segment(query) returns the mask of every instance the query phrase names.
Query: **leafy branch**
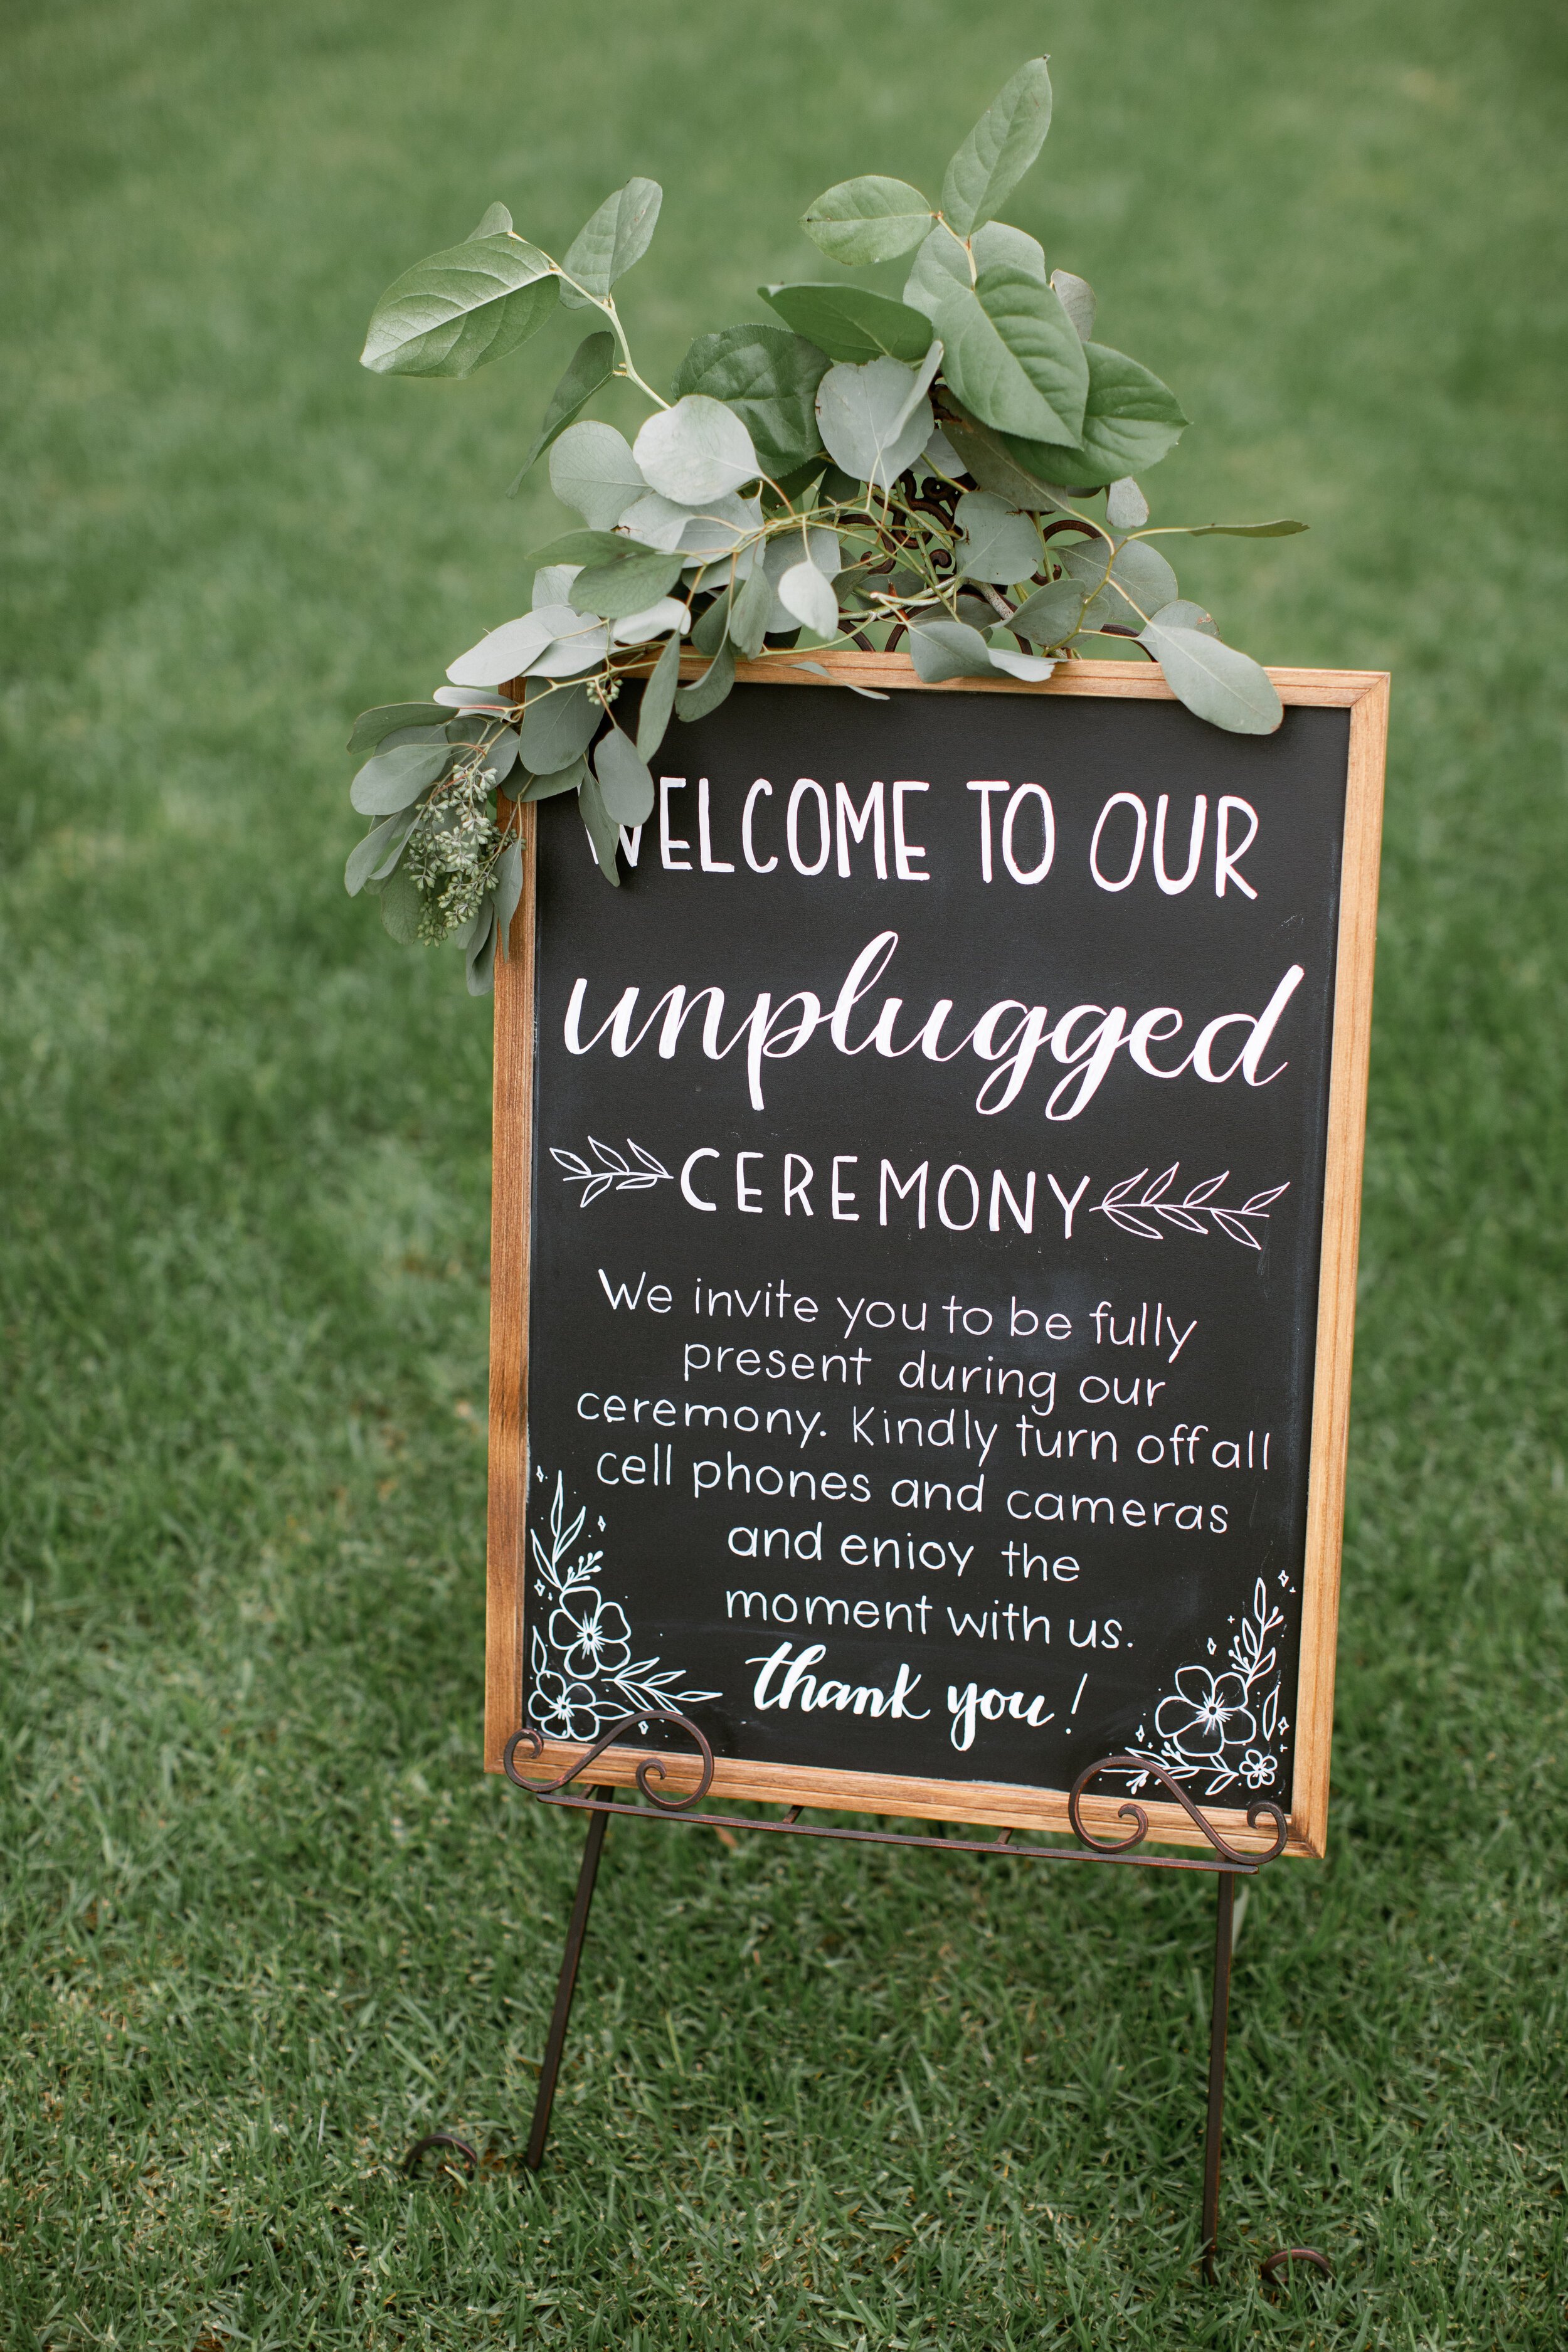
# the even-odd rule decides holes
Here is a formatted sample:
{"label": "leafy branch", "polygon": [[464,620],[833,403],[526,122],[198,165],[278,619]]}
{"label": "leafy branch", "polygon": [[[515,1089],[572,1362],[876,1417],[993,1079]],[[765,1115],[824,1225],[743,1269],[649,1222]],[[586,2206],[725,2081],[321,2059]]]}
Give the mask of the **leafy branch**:
{"label": "leafy branch", "polygon": [[590,1136],[589,1146],[600,1164],[597,1170],[575,1152],[552,1146],[551,1156],[566,1172],[563,1181],[568,1184],[582,1182],[584,1187],[579,1205],[584,1209],[611,1188],[623,1192],[652,1189],[660,1181],[674,1181],[671,1172],[636,1142],[627,1139],[627,1149],[637,1164],[635,1168],[618,1151]]}
{"label": "leafy branch", "polygon": [[[1052,113],[1047,64],[1036,58],[1016,71],[949,162],[936,205],[908,183],[869,174],[832,186],[809,207],[802,226],[830,260],[853,268],[913,255],[900,299],[848,281],[773,284],[761,290],[775,320],[703,333],[691,343],[666,401],[637,370],[612,289],[648,248],[663,199],[656,183],[635,178],[605,200],[559,261],[519,235],[504,205],[492,205],[467,241],[417,263],[375,305],[361,361],[377,373],[463,378],[537,334],[559,307],[597,313],[552,393],[512,488],[547,455],[552,490],[581,522],[533,552],[531,607],[459,655],[429,700],[362,713],[349,749],[370,752],[350,797],[374,823],[347,861],[346,887],[379,896],[387,929],[401,940],[460,938],[472,992],[488,990],[522,884],[514,806],[574,792],[603,874],[618,885],[622,830],[647,823],[655,803],[650,765],[671,719],[704,717],[731,691],[739,660],[789,660],[834,646],[906,650],[922,683],[968,677],[1039,681],[1103,635],[1135,641],[1190,710],[1231,732],[1270,733],[1283,715],[1267,672],[1219,639],[1208,613],[1184,597],[1157,537],[1289,535],[1300,522],[1153,527],[1137,476],[1168,454],[1188,422],[1171,390],[1136,360],[1097,341],[1094,290],[997,214],[1041,150]],[[651,409],[633,441],[583,412],[616,379],[636,386]],[[682,686],[681,650],[688,643],[706,666]],[[620,697],[632,685],[636,719],[623,726]]]}
{"label": "leafy branch", "polygon": [[1141,1195],[1137,1191],[1149,1175],[1147,1169],[1108,1188],[1103,1200],[1094,1205],[1091,1213],[1103,1213],[1123,1232],[1156,1241],[1165,1238],[1157,1220],[1201,1237],[1208,1237],[1205,1216],[1233,1240],[1256,1251],[1262,1248],[1247,1220],[1268,1222],[1268,1206],[1289,1188],[1288,1182],[1260,1191],[1237,1206],[1222,1205],[1212,1198],[1228,1181],[1229,1171],[1194,1185],[1180,1201],[1167,1198],[1179,1171],[1179,1161],[1149,1182]]}

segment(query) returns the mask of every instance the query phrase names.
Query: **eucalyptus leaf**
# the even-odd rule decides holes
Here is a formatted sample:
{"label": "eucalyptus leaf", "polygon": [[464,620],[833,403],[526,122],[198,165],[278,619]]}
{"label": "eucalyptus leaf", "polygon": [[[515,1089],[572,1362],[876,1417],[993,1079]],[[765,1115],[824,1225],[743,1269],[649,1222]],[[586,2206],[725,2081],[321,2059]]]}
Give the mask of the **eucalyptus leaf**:
{"label": "eucalyptus leaf", "polygon": [[534,803],[572,791],[577,791],[588,774],[587,761],[581,755],[562,770],[531,776],[525,788],[514,794],[519,803]]}
{"label": "eucalyptus leaf", "polygon": [[519,734],[511,729],[505,729],[487,746],[483,757],[484,772],[492,777],[497,785],[504,784],[519,757]]}
{"label": "eucalyptus leaf", "polygon": [[649,607],[615,620],[611,629],[611,642],[616,647],[639,646],[673,634],[678,641],[690,625],[691,614],[689,604],[667,595]]}
{"label": "eucalyptus leaf", "polygon": [[531,597],[531,609],[540,610],[547,605],[572,603],[571,591],[583,565],[571,563],[540,565],[534,572]]}
{"label": "eucalyptus leaf", "polygon": [[522,885],[522,849],[521,841],[513,839],[502,852],[496,864],[494,887],[496,938],[502,958],[509,956],[510,924],[521,898]]}
{"label": "eucalyptus leaf", "polygon": [[493,986],[493,971],[497,942],[495,902],[491,897],[487,898],[463,936],[465,951],[467,988],[471,995],[479,996],[489,993]]}
{"label": "eucalyptus leaf", "polygon": [[625,538],[607,529],[595,528],[563,533],[534,551],[524,560],[528,568],[537,571],[564,566],[576,567],[616,561],[629,552]]}
{"label": "eucalyptus leaf", "polygon": [[669,721],[679,677],[680,639],[673,636],[662,652],[643,689],[638,713],[637,750],[644,761],[651,761],[662,741]]}
{"label": "eucalyptus leaf", "polygon": [[1284,716],[1279,697],[1266,671],[1249,657],[1196,629],[1169,625],[1156,617],[1142,633],[1141,641],[1153,653],[1173,693],[1194,714],[1228,731],[1259,735],[1276,732]]}
{"label": "eucalyptus leaf", "polygon": [[619,887],[621,878],[617,860],[619,827],[605,807],[602,793],[596,779],[590,773],[585,775],[578,793],[578,805],[602,873],[613,886]]}
{"label": "eucalyptus leaf", "polygon": [[969,471],[945,430],[936,425],[921,455],[926,465],[939,471],[950,479],[963,479]]}
{"label": "eucalyptus leaf", "polygon": [[361,768],[351,785],[351,804],[362,814],[383,816],[405,810],[444,773],[453,755],[445,743],[434,746],[405,745],[377,754]]}
{"label": "eucalyptus leaf", "polygon": [[1159,462],[1176,443],[1188,420],[1169,388],[1147,368],[1111,348],[1091,342],[1084,346],[1090,373],[1080,442],[1069,450],[1045,445],[1024,459],[1055,468],[1054,478],[1084,487],[1105,485]]}
{"label": "eucalyptus leaf", "polygon": [[529,698],[521,709],[521,734],[519,740],[522,764],[535,776],[551,776],[563,767],[569,767],[592,744],[605,709],[584,687],[529,687]]}
{"label": "eucalyptus leaf", "polygon": [[1299,520],[1283,519],[1257,524],[1239,525],[1215,524],[1177,527],[1183,534],[1191,536],[1223,535],[1248,538],[1277,538],[1299,534],[1308,530],[1309,526]]}
{"label": "eucalyptus leaf", "polygon": [[942,226],[934,227],[920,247],[903,292],[903,300],[916,309],[927,310],[927,297],[940,297],[948,280],[968,287],[981,269],[1004,265],[1020,268],[1044,284],[1048,281],[1043,249],[1036,238],[1005,224],[992,222],[981,228],[966,247]]}
{"label": "eucalyptus leaf", "polygon": [[992,645],[989,648],[989,658],[994,669],[1026,683],[1042,683],[1051,676],[1056,666],[1053,660],[1024,653],[1012,646]]}
{"label": "eucalyptus leaf", "polygon": [[916,460],[933,429],[931,404],[923,395],[916,372],[894,360],[884,357],[864,363],[837,362],[826,373],[817,395],[817,417],[824,442],[837,464],[857,479],[887,492],[897,476]]}
{"label": "eucalyptus leaf", "polygon": [[759,474],[760,465],[747,426],[721,402],[703,394],[689,394],[646,420],[633,446],[633,456],[649,488],[673,502],[693,507],[736,491]]}
{"label": "eucalyptus leaf", "polygon": [[833,261],[853,267],[891,259],[910,250],[928,232],[934,215],[927,200],[907,182],[868,174],[835,184],[815,201],[801,222],[805,233]]}
{"label": "eucalyptus leaf", "polygon": [[727,635],[741,656],[754,657],[761,648],[774,599],[773,585],[762,563],[756,564],[732,601]]}
{"label": "eucalyptus leaf", "polygon": [[[659,185],[649,179],[634,178],[600,205],[569,248],[562,268],[590,296],[605,298],[616,281],[647,252],[657,224],[663,194]],[[563,284],[561,298],[569,307],[584,308],[584,295]]]}
{"label": "eucalyptus leaf", "polygon": [[966,410],[994,428],[1041,441],[1077,443],[1082,431],[1090,373],[1084,349],[1057,295],[1028,271],[1004,263],[981,271],[975,287],[944,277],[919,298],[944,345],[944,378]]}
{"label": "eucalyptus leaf", "polygon": [[569,622],[576,618],[566,606],[546,606],[513,620],[492,631],[448,667],[447,677],[458,687],[497,687],[524,674],[555,638],[560,615],[565,614]]}
{"label": "eucalyptus leaf", "polygon": [[809,562],[830,583],[843,567],[838,534],[822,526],[809,526],[804,530],[795,528],[768,541],[763,563],[774,593],[766,626],[770,633],[793,632],[800,624],[799,616],[778,600],[778,586],[785,572],[802,562]]}
{"label": "eucalyptus leaf", "polygon": [[349,751],[370,750],[390,734],[416,726],[442,720],[446,715],[440,706],[433,702],[392,703],[363,711],[356,718],[347,745]]}
{"label": "eucalyptus leaf", "polygon": [[491,716],[504,716],[512,707],[506,697],[487,689],[461,688],[448,685],[435,689],[435,700],[437,705],[458,712]]}
{"label": "eucalyptus leaf", "polygon": [[513,227],[512,216],[505,205],[496,201],[488,207],[475,230],[470,233],[469,242],[510,233]]}
{"label": "eucalyptus leaf", "polygon": [[778,600],[797,621],[824,639],[837,635],[839,625],[838,606],[833,585],[811,562],[799,562],[785,571],[779,581],[777,590]]}
{"label": "eucalyptus leaf", "polygon": [[677,716],[683,721],[691,721],[707,715],[721,705],[727,697],[734,682],[735,656],[733,647],[726,641],[721,647],[701,677],[678,692],[676,698]]}
{"label": "eucalyptus leaf", "polygon": [[550,452],[550,480],[555,495],[595,530],[607,531],[647,488],[626,440],[616,428],[598,421],[587,420],[570,425],[559,436]]}
{"label": "eucalyptus leaf", "polygon": [[815,395],[828,363],[825,352],[801,335],[776,325],[744,324],[697,338],[689,349],[671,388],[676,400],[694,392],[722,401],[746,425],[763,469],[777,481],[810,461],[821,447],[815,413]]}
{"label": "eucalyptus leaf", "polygon": [[1015,610],[1010,625],[1016,633],[1043,646],[1058,646],[1067,641],[1080,625],[1086,601],[1084,587],[1071,577],[1038,588]]}
{"label": "eucalyptus leaf", "polygon": [[[1013,455],[1014,437],[999,435],[972,417],[950,416],[942,428],[966,468],[980,486],[1005,499],[1010,505],[1027,510],[1068,515],[1075,513],[1067,490],[1035,476]],[[1029,451],[1048,454],[1050,445],[1028,443]]]}
{"label": "eucalyptus leaf", "polygon": [[516,348],[541,328],[558,300],[558,281],[546,257],[526,242],[503,234],[475,238],[426,258],[396,280],[379,299],[370,322],[360,362],[374,373],[458,378]]}
{"label": "eucalyptus leaf", "polygon": [[942,619],[915,623],[909,630],[909,650],[917,675],[924,684],[939,684],[956,677],[989,677],[994,674],[990,647],[977,630],[962,622]]}
{"label": "eucalyptus leaf", "polygon": [[358,895],[366,884],[391,872],[417,820],[418,811],[416,807],[395,812],[374,825],[352,850],[344,867],[344,887],[350,897]]}
{"label": "eucalyptus leaf", "polygon": [[1118,532],[1141,530],[1148,521],[1150,511],[1147,501],[1135,479],[1123,476],[1111,482],[1108,489],[1106,514],[1109,526]]}
{"label": "eucalyptus leaf", "polygon": [[1042,551],[1038,532],[1026,515],[1013,509],[998,495],[976,490],[961,496],[955,507],[955,520],[963,536],[955,554],[960,571],[967,576],[1002,584],[1030,579],[1041,564]]}
{"label": "eucalyptus leaf", "polygon": [[646,823],[653,813],[656,793],[650,771],[629,738],[613,723],[595,748],[593,762],[605,811],[616,824],[636,826]]}
{"label": "eucalyptus leaf", "polygon": [[1029,60],[1010,78],[952,159],[945,174],[940,202],[942,215],[961,236],[966,236],[994,215],[1038,155],[1051,124],[1052,95],[1047,60],[1042,57]]}
{"label": "eucalyptus leaf", "polygon": [[1097,299],[1092,287],[1083,278],[1063,269],[1051,272],[1050,281],[1080,338],[1087,343],[1092,338],[1097,310]]}
{"label": "eucalyptus leaf", "polygon": [[1066,573],[1084,588],[1089,598],[1082,623],[1090,631],[1111,624],[1140,633],[1148,618],[1178,595],[1178,583],[1172,567],[1147,541],[1133,540],[1120,545],[1112,557],[1104,541],[1062,547],[1058,541],[1052,547]]}
{"label": "eucalyptus leaf", "polygon": [[717,655],[726,639],[731,593],[727,586],[709,605],[695,624],[692,633],[692,644],[694,651],[710,656]]}
{"label": "eucalyptus leaf", "polygon": [[613,375],[616,346],[614,334],[607,330],[591,334],[583,341],[553,391],[540,429],[507,493],[514,497],[532,466],[576,418],[588,401]]}
{"label": "eucalyptus leaf", "polygon": [[862,286],[808,282],[764,287],[758,290],[789,325],[836,361],[862,362],[887,355],[911,365],[923,358],[931,340],[931,323],[921,311]]}
{"label": "eucalyptus leaf", "polygon": [[1217,639],[1218,632],[1212,617],[1205,609],[1192,600],[1178,598],[1166,604],[1152,615],[1152,619],[1165,627],[1176,626],[1194,629]]}
{"label": "eucalyptus leaf", "polygon": [[665,597],[681,575],[683,558],[680,552],[667,553],[653,550],[637,550],[621,560],[584,569],[577,576],[571,595],[577,611],[616,620],[644,612]]}
{"label": "eucalyptus leaf", "polygon": [[392,876],[379,895],[383,924],[388,934],[400,945],[410,946],[417,943],[424,904],[422,894],[406,869],[400,869]]}

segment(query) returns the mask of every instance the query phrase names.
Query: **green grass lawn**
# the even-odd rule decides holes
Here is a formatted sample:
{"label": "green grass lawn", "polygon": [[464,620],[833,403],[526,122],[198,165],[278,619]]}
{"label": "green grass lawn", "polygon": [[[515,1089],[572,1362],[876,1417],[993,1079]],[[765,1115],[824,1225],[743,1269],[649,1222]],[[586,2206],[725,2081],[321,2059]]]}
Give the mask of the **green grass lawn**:
{"label": "green grass lawn", "polygon": [[[1559,2347],[1564,2336],[1564,1160],[1563,385],[1568,352],[1561,252],[1568,20],[1546,0],[1201,0],[1201,5],[660,9],[307,0],[12,0],[4,31],[5,531],[0,925],[4,1966],[0,1977],[0,2336],[7,2347]],[[1313,534],[1279,546],[1200,542],[1183,580],[1258,656],[1396,673],[1331,1834],[1326,1865],[1279,1865],[1252,1892],[1237,1960],[1223,2260],[1212,2294],[1194,2270],[1209,1899],[1202,1882],[614,1831],[546,2172],[517,2171],[581,1832],[479,1774],[489,1037],[454,956],[400,952],[342,892],[349,718],[413,689],[510,611],[545,501],[501,501],[573,323],[466,387],[373,380],[353,363],[373,298],[410,259],[463,235],[494,196],[555,250],[631,171],[666,184],[660,236],[625,293],[645,368],[668,376],[691,332],[756,313],[753,286],[812,262],[793,223],[820,187],[863,168],[928,180],[1016,61],[1051,49],[1059,124],[1015,215],[1101,290],[1103,331],[1160,369],[1197,421],[1151,486],[1158,520],[1299,513]],[[492,2154],[465,2194],[398,2176],[409,2137],[445,2123]],[[1302,2238],[1329,2251],[1338,2280],[1262,2294],[1258,2255]]]}

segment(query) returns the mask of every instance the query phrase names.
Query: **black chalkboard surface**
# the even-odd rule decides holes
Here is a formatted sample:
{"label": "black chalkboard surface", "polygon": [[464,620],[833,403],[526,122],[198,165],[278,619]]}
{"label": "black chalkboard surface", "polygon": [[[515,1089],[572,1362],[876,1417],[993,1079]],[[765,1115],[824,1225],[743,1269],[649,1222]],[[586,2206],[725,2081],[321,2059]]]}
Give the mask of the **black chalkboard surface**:
{"label": "black chalkboard surface", "polygon": [[1297,1850],[1321,1850],[1348,1349],[1381,751],[1351,742],[1383,714],[1382,681],[1305,674],[1274,737],[1231,737],[1204,725],[1123,665],[1080,665],[1089,691],[908,691],[908,667],[884,656],[841,670],[885,692],[752,673],[716,712],[666,739],[655,820],[625,841],[624,887],[607,890],[574,813],[546,803],[536,823],[536,879],[500,1006],[527,1067],[505,1109],[522,1233],[497,1256],[498,1304],[499,1475],[527,1505],[499,1511],[501,1737],[526,1718],[566,1756],[616,1722],[674,1706],[700,1724],[737,1792],[984,1818],[1052,1820],[1079,1768],[1112,1750],[1154,1757],[1217,1819],[1265,1792],[1290,1807]]}

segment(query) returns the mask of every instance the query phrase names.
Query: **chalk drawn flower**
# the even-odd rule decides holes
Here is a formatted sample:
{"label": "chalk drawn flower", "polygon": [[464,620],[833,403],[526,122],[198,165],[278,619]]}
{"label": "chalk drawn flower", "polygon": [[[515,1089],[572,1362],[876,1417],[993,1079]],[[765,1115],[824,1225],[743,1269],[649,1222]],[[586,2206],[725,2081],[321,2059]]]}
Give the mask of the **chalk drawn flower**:
{"label": "chalk drawn flower", "polygon": [[569,1676],[590,1676],[599,1673],[614,1674],[626,1665],[630,1658],[630,1625],[618,1603],[604,1601],[597,1591],[590,1587],[570,1592],[551,1617],[548,1638],[552,1649],[560,1655],[563,1670]]}
{"label": "chalk drawn flower", "polygon": [[1243,1756],[1239,1769],[1241,1775],[1250,1788],[1257,1790],[1272,1785],[1276,1778],[1277,1759],[1273,1755],[1256,1748],[1248,1748]]}
{"label": "chalk drawn flower", "polygon": [[534,1676],[532,1719],[541,1730],[558,1738],[586,1742],[595,1738],[603,1723],[618,1709],[605,1707],[588,1685],[546,1668]]}
{"label": "chalk drawn flower", "polygon": [[1257,1738],[1257,1720],[1246,1704],[1247,1686],[1239,1675],[1227,1673],[1216,1676],[1205,1667],[1190,1664],[1176,1672],[1174,1693],[1161,1701],[1154,1718],[1159,1734],[1185,1763],[1217,1765],[1228,1748],[1247,1745]]}

